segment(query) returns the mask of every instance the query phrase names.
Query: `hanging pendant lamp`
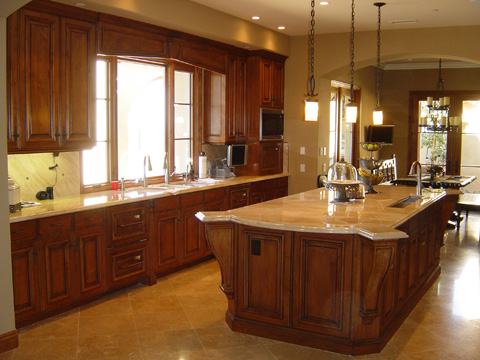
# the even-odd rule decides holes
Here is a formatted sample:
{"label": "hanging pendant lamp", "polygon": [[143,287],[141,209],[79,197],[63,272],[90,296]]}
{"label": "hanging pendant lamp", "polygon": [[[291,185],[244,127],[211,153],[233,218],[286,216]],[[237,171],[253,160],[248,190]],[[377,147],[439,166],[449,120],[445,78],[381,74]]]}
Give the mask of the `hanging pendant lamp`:
{"label": "hanging pendant lamp", "polygon": [[310,47],[309,57],[310,63],[310,75],[308,81],[309,90],[307,94],[307,98],[305,100],[305,121],[318,121],[318,102],[317,93],[315,93],[314,63],[314,37],[315,33],[314,29],[315,25],[315,1],[313,0],[311,2],[311,15],[309,43]]}
{"label": "hanging pendant lamp", "polygon": [[381,2],[377,2],[373,4],[378,8],[378,19],[377,42],[377,60],[376,83],[376,106],[373,110],[373,125],[379,125],[383,124],[383,110],[380,105],[380,57],[381,35],[381,7],[387,4]]}
{"label": "hanging pendant lamp", "polygon": [[351,54],[350,71],[350,102],[346,106],[346,123],[356,123],[358,108],[358,106],[354,98],[354,91],[353,87],[354,77],[354,27],[355,7],[354,0],[352,0],[351,9],[351,26],[350,49]]}

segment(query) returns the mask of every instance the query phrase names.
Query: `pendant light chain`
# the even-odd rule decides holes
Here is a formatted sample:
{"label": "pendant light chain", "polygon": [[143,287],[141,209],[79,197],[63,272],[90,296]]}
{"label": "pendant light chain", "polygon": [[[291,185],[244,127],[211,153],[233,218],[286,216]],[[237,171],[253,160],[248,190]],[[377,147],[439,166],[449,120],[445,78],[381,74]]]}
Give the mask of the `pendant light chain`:
{"label": "pendant light chain", "polygon": [[439,75],[436,90],[436,96],[437,98],[442,97],[444,97],[444,92],[445,94],[444,87],[444,81],[441,74],[441,57],[439,60]]}
{"label": "pendant light chain", "polygon": [[350,68],[351,66],[350,75],[350,101],[353,102],[354,100],[353,96],[354,92],[353,93],[354,73],[354,46],[355,20],[354,22],[355,16],[355,5],[354,0],[352,0],[351,7],[351,39],[350,43],[351,59]]}
{"label": "pendant light chain", "polygon": [[384,3],[375,3],[374,5],[378,7],[378,21],[377,42],[377,79],[376,83],[377,99],[377,107],[381,106],[380,105],[380,60],[381,38],[381,7],[386,4]]}
{"label": "pendant light chain", "polygon": [[316,96],[318,95],[314,93],[315,89],[314,68],[314,41],[315,29],[314,31],[315,23],[315,1],[313,0],[311,2],[311,19],[310,42],[310,70],[309,89],[309,93],[306,95],[311,97]]}

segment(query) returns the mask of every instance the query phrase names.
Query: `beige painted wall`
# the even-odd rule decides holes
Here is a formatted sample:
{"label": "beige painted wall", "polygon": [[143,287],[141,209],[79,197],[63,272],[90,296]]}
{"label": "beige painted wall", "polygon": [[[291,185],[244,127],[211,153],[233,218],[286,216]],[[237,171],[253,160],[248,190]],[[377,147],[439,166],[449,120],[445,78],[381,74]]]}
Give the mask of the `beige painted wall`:
{"label": "beige painted wall", "polygon": [[[308,74],[307,37],[292,37],[291,42],[291,54],[286,63],[285,91],[285,119],[286,139],[290,146],[290,176],[289,192],[294,193],[307,190],[316,187],[316,175],[322,172],[322,165],[327,159],[317,156],[320,146],[328,146],[327,132],[329,119],[329,107],[328,103],[330,80],[349,81],[349,33],[339,34],[317,35],[315,41],[315,70],[317,90],[320,95],[319,120],[317,124],[302,121],[303,111],[303,99],[305,98]],[[406,30],[382,31],[382,61],[411,58],[439,57],[470,62],[480,64],[480,49],[476,41],[480,36],[480,26]],[[376,32],[357,32],[355,36],[355,85],[361,86],[362,92],[360,123],[360,135],[362,140],[364,127],[372,123],[371,112],[375,104],[375,69],[371,66],[376,64]],[[395,129],[395,140],[399,144],[407,137]],[[390,90],[385,88],[381,104],[385,107],[388,103],[386,99]],[[297,173],[302,162],[308,167],[306,173]],[[426,89],[435,87],[436,78],[429,80]],[[299,155],[299,146],[306,146],[306,156]],[[403,157],[402,149],[392,148],[391,151],[398,152],[399,157]],[[386,123],[388,123],[388,109],[385,109]],[[360,149],[360,156],[366,156],[364,151]],[[404,172],[405,164],[399,169]],[[396,83],[404,80],[401,76]],[[428,81],[419,79],[421,84]],[[404,83],[405,89],[411,85]],[[384,79],[385,85],[390,80]],[[463,81],[458,76],[457,81]],[[398,112],[395,107],[392,112]]]}

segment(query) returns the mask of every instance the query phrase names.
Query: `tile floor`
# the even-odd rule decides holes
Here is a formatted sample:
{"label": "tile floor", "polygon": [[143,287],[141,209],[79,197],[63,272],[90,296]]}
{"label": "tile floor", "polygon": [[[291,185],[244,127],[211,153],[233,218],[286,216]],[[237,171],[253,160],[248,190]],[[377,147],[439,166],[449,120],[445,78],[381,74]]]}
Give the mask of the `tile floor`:
{"label": "tile floor", "polygon": [[[220,273],[216,262],[213,260],[162,279],[153,287],[138,285],[68,313],[22,329],[19,336],[19,347],[13,351],[0,354],[0,360],[23,359],[55,359],[182,360],[226,359],[271,360],[277,359],[312,360],[340,360],[354,357],[289,344],[232,332],[225,323],[226,298],[219,289]],[[460,231],[449,230],[446,243],[442,250],[442,274],[380,354],[355,357],[359,359],[437,360],[456,359],[480,359],[480,255],[479,236],[480,214],[471,213],[469,219],[463,222]]]}

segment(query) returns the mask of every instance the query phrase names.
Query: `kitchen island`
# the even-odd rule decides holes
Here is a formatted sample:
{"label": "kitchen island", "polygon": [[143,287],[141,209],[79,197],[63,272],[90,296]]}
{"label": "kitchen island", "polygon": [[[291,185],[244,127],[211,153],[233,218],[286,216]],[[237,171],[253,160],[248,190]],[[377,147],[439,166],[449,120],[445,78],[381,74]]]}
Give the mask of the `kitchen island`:
{"label": "kitchen island", "polygon": [[365,199],[344,203],[332,203],[327,190],[319,189],[233,210],[220,212],[201,212],[196,215],[205,223],[208,242],[221,268],[222,274],[221,288],[229,300],[225,319],[232,330],[347,354],[363,354],[380,352],[440,273],[440,249],[443,244],[443,234],[458,197],[457,190],[436,190],[425,192],[421,198],[411,197],[413,188],[404,186],[382,186],[378,194],[369,194]]}

